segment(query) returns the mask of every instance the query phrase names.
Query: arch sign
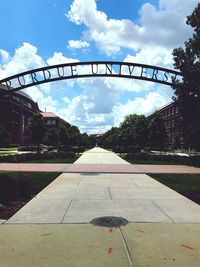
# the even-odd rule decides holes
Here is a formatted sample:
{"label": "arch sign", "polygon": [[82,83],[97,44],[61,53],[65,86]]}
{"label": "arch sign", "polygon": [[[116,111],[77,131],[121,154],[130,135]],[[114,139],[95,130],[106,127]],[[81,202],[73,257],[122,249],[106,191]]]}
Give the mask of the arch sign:
{"label": "arch sign", "polygon": [[155,66],[148,65],[136,63],[119,62],[109,61],[94,61],[90,62],[76,62],[43,67],[31,70],[14,75],[1,80],[0,79],[0,84],[4,84],[10,92],[17,91],[32,86],[55,81],[69,79],[91,77],[114,77],[134,79],[147,81],[154,82],[171,86],[178,80],[182,79],[182,74],[177,71],[159,67]]}

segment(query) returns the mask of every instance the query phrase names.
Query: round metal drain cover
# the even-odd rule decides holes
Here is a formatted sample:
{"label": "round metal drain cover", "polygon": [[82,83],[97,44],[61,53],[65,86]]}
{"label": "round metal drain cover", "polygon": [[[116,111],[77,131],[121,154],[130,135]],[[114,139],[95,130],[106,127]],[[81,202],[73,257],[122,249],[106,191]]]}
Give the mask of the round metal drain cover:
{"label": "round metal drain cover", "polygon": [[93,219],[90,223],[94,225],[105,227],[116,227],[125,226],[128,222],[129,221],[124,218],[120,217],[109,216],[105,216],[107,217],[100,217]]}

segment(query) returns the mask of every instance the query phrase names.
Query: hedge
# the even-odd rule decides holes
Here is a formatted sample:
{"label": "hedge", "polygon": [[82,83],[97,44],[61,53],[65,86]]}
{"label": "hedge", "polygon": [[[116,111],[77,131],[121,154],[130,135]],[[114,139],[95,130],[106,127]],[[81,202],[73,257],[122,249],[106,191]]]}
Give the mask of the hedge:
{"label": "hedge", "polygon": [[187,156],[169,155],[159,155],[151,154],[143,152],[139,152],[137,153],[127,153],[124,158],[128,160],[130,159],[133,160],[138,160],[161,161],[172,162],[182,165],[188,165],[198,167],[200,167],[200,156]]}
{"label": "hedge", "polygon": [[39,152],[35,153],[29,153],[10,155],[0,157],[0,162],[13,163],[17,163],[34,160],[47,159],[67,159],[71,158],[74,159],[76,153],[74,152],[50,152],[52,153],[46,152],[42,153]]}

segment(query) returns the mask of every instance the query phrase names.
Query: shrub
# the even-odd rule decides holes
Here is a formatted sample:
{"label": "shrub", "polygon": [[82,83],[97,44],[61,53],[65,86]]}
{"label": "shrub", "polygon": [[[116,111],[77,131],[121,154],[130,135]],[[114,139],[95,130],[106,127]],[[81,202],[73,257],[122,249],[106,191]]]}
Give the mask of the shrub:
{"label": "shrub", "polygon": [[29,197],[30,193],[31,183],[31,173],[25,172],[26,173],[21,173],[20,175],[20,179],[17,180],[18,192],[19,199],[20,198],[25,198]]}
{"label": "shrub", "polygon": [[16,184],[16,183],[11,177],[4,175],[0,175],[0,203],[2,204],[6,204],[11,200],[15,199],[17,195]]}
{"label": "shrub", "polygon": [[187,156],[169,155],[157,155],[143,152],[139,152],[137,153],[127,153],[125,157],[125,159],[130,160],[128,159],[137,160],[162,161],[171,162],[176,163],[182,165],[189,165],[197,167],[200,167],[200,156],[193,156],[187,157]]}

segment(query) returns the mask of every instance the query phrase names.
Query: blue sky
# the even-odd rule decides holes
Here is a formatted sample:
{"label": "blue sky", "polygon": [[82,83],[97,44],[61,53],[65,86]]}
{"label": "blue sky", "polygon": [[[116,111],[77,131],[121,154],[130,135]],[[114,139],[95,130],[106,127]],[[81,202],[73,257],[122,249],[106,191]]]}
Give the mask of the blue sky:
{"label": "blue sky", "polygon": [[[0,79],[20,72],[48,65],[78,61],[111,60],[151,64],[173,69],[172,49],[183,45],[184,41],[192,34],[192,29],[185,24],[186,16],[190,14],[197,4],[198,0],[183,1],[178,0],[83,0],[0,0],[0,22],[1,28],[0,51]],[[135,113],[147,115],[169,102],[173,93],[170,87],[142,81],[112,78],[87,78],[51,83],[25,89],[38,104],[42,110],[51,111],[80,128],[82,132],[94,133],[103,132],[114,126],[118,126],[127,114]]]}

